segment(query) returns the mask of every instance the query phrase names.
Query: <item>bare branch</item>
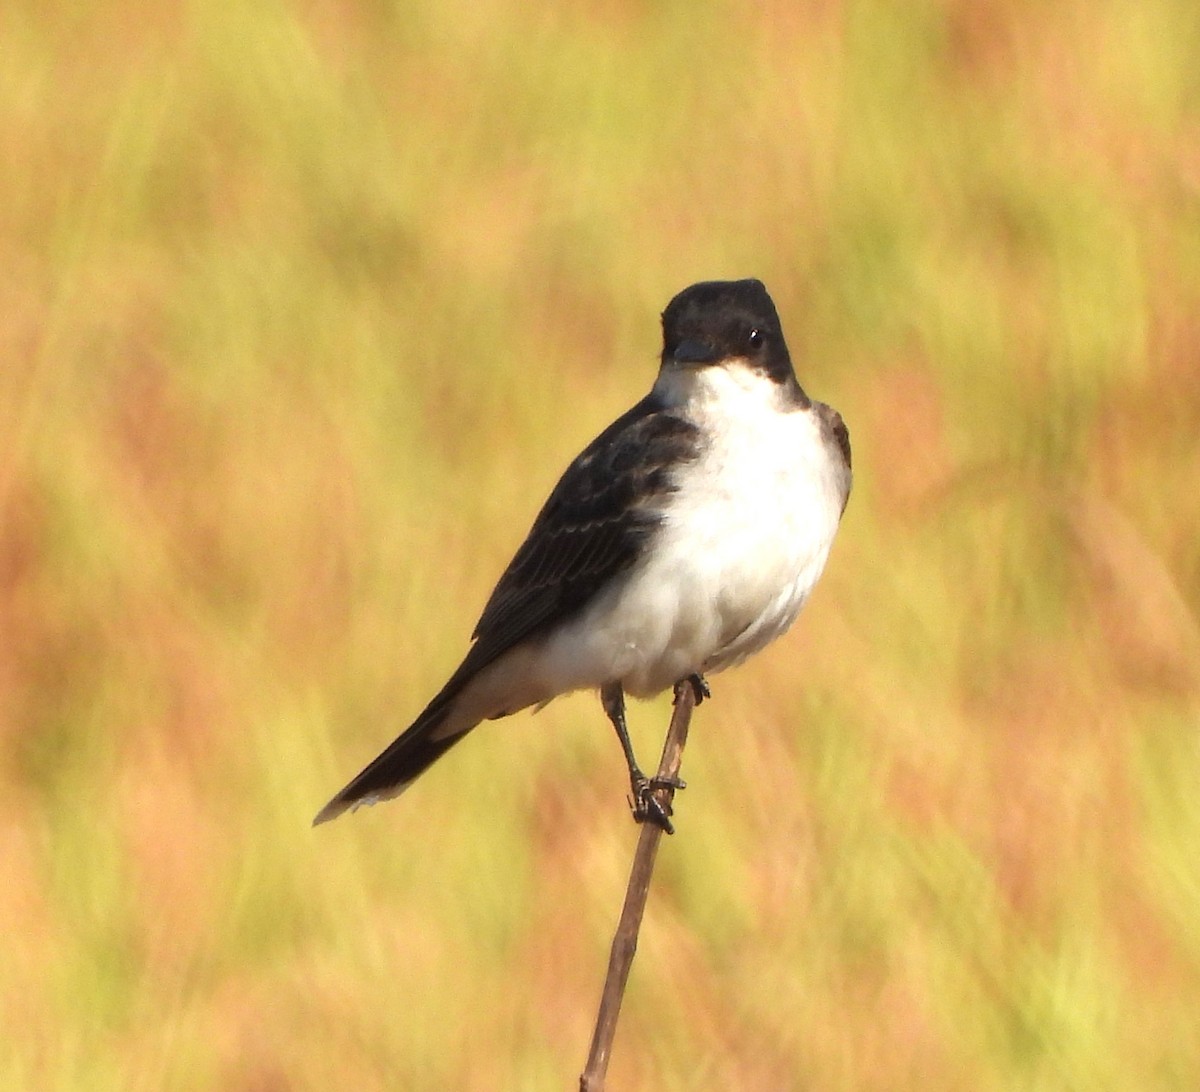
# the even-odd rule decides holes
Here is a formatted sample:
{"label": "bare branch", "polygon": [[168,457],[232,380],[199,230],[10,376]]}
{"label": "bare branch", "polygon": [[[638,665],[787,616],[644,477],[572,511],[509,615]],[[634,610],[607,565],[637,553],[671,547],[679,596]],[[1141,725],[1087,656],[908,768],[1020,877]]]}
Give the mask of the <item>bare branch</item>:
{"label": "bare branch", "polygon": [[[607,974],[586,1066],[580,1078],[580,1092],[603,1092],[608,1064],[622,1002],[636,948],[659,843],[664,830],[654,822],[644,822],[641,828],[621,915],[613,940]],[[656,778],[666,786],[677,780],[688,733],[692,711],[697,702],[699,681],[685,679],[676,685],[673,712]],[[668,786],[655,790],[669,815],[674,790]]]}

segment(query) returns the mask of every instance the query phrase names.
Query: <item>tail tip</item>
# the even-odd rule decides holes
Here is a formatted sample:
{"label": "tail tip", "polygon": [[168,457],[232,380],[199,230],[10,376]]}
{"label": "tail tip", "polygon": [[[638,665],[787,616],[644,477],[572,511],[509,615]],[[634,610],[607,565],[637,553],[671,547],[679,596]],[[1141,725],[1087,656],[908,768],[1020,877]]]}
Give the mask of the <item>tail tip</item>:
{"label": "tail tip", "polygon": [[326,804],[317,814],[312,821],[312,827],[316,827],[329,822],[341,815],[351,807],[351,803],[345,800],[339,795]]}
{"label": "tail tip", "polygon": [[383,801],[395,798],[403,792],[411,782],[406,781],[383,791],[368,792],[361,795],[350,795],[348,788],[337,795],[319,811],[312,821],[313,828],[331,821],[348,811],[355,811],[364,806],[372,806]]}

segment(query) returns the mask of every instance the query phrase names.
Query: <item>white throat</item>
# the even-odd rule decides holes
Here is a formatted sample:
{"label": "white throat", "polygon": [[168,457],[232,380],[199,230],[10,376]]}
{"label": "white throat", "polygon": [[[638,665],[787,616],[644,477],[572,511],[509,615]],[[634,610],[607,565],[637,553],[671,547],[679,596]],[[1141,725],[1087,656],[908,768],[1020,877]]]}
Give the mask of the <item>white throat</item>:
{"label": "white throat", "polygon": [[654,385],[654,393],[671,409],[684,410],[686,416],[700,419],[739,413],[784,412],[801,407],[793,403],[792,390],[752,367],[744,358],[733,358],[716,365],[693,367],[668,361],[661,368]]}

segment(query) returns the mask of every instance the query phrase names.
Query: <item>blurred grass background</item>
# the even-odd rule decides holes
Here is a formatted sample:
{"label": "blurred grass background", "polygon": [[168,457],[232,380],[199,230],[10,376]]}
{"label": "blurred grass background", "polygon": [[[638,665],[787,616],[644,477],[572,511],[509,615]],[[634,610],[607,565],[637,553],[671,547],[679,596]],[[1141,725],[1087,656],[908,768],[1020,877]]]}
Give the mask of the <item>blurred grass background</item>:
{"label": "blurred grass background", "polygon": [[[614,1089],[1195,1089],[1200,1083],[1200,10],[1193,0],[814,0],[760,5],[594,0],[551,8],[491,0],[162,3],[9,0],[0,11],[0,1036],[0,1086],[16,1089],[568,1089],[581,1069],[633,842],[619,751],[594,699],[581,695],[481,731],[400,801],[311,832],[315,809],[405,724],[458,660],[486,594],[566,460],[652,382],[662,305],[694,279],[759,275],[775,294],[805,387],[844,411],[855,443],[857,483],[827,575],[793,636],[715,685],[693,728],[676,838],[665,844],[610,1073]],[[653,757],[668,716],[664,701],[632,711],[640,752]]]}

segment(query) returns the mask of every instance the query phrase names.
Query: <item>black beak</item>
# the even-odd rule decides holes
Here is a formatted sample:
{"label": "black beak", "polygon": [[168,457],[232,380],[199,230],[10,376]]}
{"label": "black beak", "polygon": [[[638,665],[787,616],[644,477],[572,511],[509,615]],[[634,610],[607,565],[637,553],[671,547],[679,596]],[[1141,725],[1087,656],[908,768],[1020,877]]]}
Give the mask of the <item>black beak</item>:
{"label": "black beak", "polygon": [[687,365],[708,365],[717,363],[722,357],[721,352],[715,347],[696,340],[683,340],[676,346],[672,355],[677,363]]}

